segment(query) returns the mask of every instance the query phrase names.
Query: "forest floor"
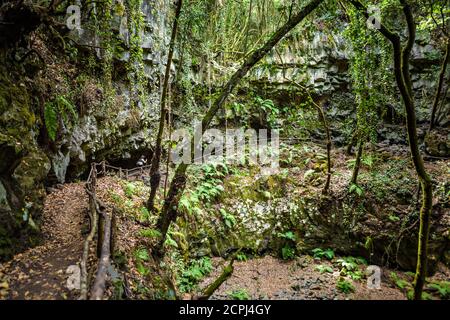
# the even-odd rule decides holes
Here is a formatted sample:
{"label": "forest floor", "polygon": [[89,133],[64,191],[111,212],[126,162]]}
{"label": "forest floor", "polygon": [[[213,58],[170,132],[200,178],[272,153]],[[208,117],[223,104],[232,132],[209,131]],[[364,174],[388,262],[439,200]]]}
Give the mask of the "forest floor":
{"label": "forest floor", "polygon": [[[293,260],[285,261],[270,256],[266,256],[245,261],[238,261],[234,263],[234,271],[230,278],[215,292],[211,299],[230,299],[234,298],[292,300],[405,300],[409,284],[412,280],[412,274],[406,272],[385,268],[381,268],[381,287],[377,289],[372,289],[367,286],[367,282],[365,278],[359,280],[351,281],[353,288],[351,292],[345,293],[338,289],[337,284],[341,276],[336,263],[340,257],[336,257],[333,261],[315,259],[307,255],[302,255]],[[205,287],[220,274],[224,260],[219,258],[214,258],[214,271],[201,282],[200,287]],[[450,270],[441,264],[438,271],[429,281],[442,281],[450,278]],[[366,266],[359,266],[360,270],[364,273]],[[329,270],[324,272],[325,267]]]}
{"label": "forest floor", "polygon": [[83,183],[71,183],[65,185],[49,194],[46,199],[43,215],[43,222],[41,230],[43,234],[43,239],[41,244],[15,256],[9,261],[0,266],[0,281],[3,276],[4,286],[10,290],[2,290],[5,294],[2,299],[37,299],[41,300],[68,299],[76,299],[74,292],[68,289],[67,284],[68,275],[67,270],[69,266],[77,264],[82,254],[82,248],[84,237],[82,233],[87,216],[87,196],[85,192]]}

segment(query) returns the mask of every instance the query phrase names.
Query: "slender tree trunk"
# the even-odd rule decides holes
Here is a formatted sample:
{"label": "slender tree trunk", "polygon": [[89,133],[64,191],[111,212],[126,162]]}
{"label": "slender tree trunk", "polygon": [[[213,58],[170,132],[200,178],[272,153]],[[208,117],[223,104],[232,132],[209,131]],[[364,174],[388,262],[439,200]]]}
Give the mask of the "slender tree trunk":
{"label": "slender tree trunk", "polygon": [[346,148],[346,154],[350,156],[352,154],[352,150],[353,146],[356,141],[356,133],[354,133],[351,137],[349,142]]}
{"label": "slender tree trunk", "polygon": [[358,177],[361,160],[362,157],[364,144],[363,139],[360,139],[358,146],[357,152],[355,160],[355,163],[352,175],[351,182],[353,184],[357,184],[357,179]]}
{"label": "slender tree trunk", "polygon": [[170,69],[172,62],[178,26],[178,24],[182,6],[182,0],[178,0],[176,5],[175,18],[173,24],[171,36],[167,61],[165,71],[161,100],[160,118],[159,127],[150,169],[150,179],[151,189],[149,198],[147,202],[147,207],[150,212],[155,211],[154,203],[161,176],[159,169],[162,150],[162,139],[167,115],[166,100],[170,74]]}
{"label": "slender tree trunk", "polygon": [[[254,51],[244,62],[241,66],[232,76],[223,88],[221,93],[212,106],[208,110],[202,121],[202,134],[208,128],[213,118],[221,107],[223,106],[228,96],[239,82],[255,64],[259,62],[284,36],[296,26],[316,8],[324,1],[322,0],[311,0],[309,4],[302,8],[300,12],[295,15],[290,19],[278,30],[274,34],[262,47]],[[176,220],[178,203],[181,196],[184,190],[186,182],[186,171],[189,165],[182,163],[176,168],[175,175],[169,187],[168,194],[164,202],[163,208],[157,223],[157,227],[160,231],[162,235],[159,243],[156,248],[156,255],[162,256],[162,249],[170,223]],[[195,145],[191,150],[195,150]]]}
{"label": "slender tree trunk", "polygon": [[445,80],[445,75],[447,66],[450,61],[450,38],[448,41],[447,39],[447,44],[445,57],[442,63],[440,72],[439,77],[438,84],[435,95],[433,104],[432,106],[430,122],[429,127],[429,132],[434,128],[436,121],[435,119],[436,115],[437,108],[439,103],[442,90],[443,84]]}
{"label": "slender tree trunk", "polygon": [[[394,69],[396,81],[405,106],[406,116],[406,126],[408,135],[408,139],[412,160],[417,174],[422,187],[422,206],[420,212],[420,223],[418,239],[418,248],[416,272],[414,282],[414,300],[421,300],[423,288],[427,271],[427,261],[429,230],[432,210],[432,181],[427,173],[419,150],[417,134],[415,109],[412,91],[412,85],[409,70],[409,62],[411,51],[415,41],[416,28],[413,16],[409,5],[406,0],[400,0],[406,20],[408,28],[408,39],[403,49],[399,35],[392,32],[381,23],[379,31],[392,43],[394,54]],[[368,18],[368,12],[366,7],[358,0],[349,0],[360,12]]]}

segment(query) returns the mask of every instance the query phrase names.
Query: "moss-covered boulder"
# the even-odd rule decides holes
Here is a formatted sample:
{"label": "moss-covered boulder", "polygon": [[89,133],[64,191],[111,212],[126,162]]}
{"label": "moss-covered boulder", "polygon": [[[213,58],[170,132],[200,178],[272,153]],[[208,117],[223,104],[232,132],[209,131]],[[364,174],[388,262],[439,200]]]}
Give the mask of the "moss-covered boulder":
{"label": "moss-covered boulder", "polygon": [[0,260],[8,258],[15,252],[36,241],[45,194],[43,182],[50,168],[50,161],[44,152],[40,150],[35,141],[37,121],[30,104],[29,97],[26,87],[23,83],[14,83],[5,72],[1,72],[0,77],[0,126],[2,130],[0,134]]}

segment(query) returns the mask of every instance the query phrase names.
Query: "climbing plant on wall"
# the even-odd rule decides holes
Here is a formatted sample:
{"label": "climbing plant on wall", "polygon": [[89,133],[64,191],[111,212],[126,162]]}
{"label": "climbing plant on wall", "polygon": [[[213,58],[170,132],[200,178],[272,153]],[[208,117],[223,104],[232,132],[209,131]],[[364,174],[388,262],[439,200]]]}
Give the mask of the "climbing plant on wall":
{"label": "climbing plant on wall", "polygon": [[127,25],[129,38],[129,46],[130,54],[127,66],[128,76],[130,82],[130,86],[132,99],[131,103],[134,107],[138,102],[145,103],[146,99],[145,81],[145,77],[143,61],[143,55],[142,42],[145,23],[143,14],[141,10],[142,4],[142,0],[126,0]]}

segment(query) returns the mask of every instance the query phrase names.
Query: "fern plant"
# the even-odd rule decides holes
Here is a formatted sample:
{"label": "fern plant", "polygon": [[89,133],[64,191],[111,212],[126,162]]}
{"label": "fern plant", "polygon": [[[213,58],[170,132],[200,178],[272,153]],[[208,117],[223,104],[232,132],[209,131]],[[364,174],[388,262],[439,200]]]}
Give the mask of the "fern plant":
{"label": "fern plant", "polygon": [[64,96],[57,96],[54,100],[46,103],[44,107],[44,117],[45,125],[49,138],[55,142],[59,127],[59,122],[60,116],[66,126],[74,123],[78,120],[78,116],[74,107]]}

